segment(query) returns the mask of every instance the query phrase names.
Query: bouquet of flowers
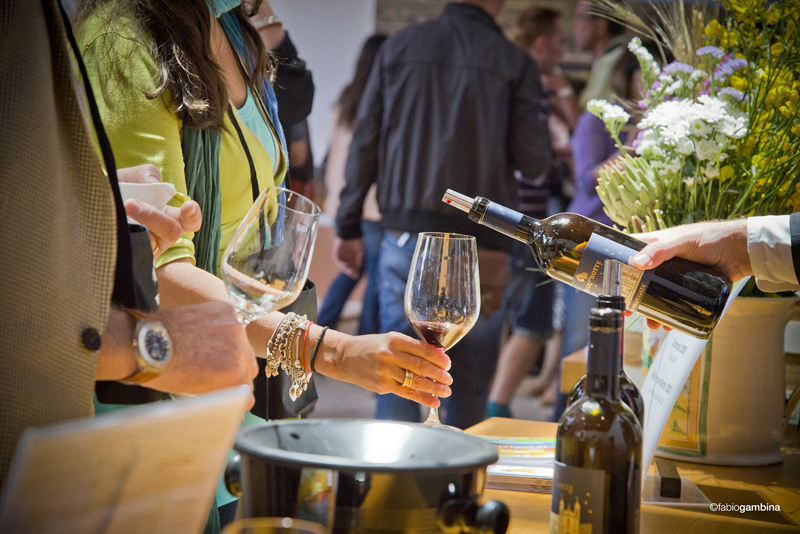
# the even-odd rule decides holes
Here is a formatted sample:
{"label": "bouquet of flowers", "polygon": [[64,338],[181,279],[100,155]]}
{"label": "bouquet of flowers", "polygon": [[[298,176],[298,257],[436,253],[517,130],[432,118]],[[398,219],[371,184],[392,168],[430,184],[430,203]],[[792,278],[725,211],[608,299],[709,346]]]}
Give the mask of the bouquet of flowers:
{"label": "bouquet of flowers", "polygon": [[[645,23],[631,10],[615,0],[600,0],[600,13],[643,32],[674,54],[676,60],[662,69],[636,37],[628,47],[638,57],[647,93],[638,104],[643,112],[632,148],[637,156],[625,156],[601,170],[597,190],[611,220],[630,231],[650,231],[704,220],[729,219],[747,216],[790,213],[800,208],[800,118],[798,111],[800,77],[800,0],[779,0],[768,4],[763,0],[725,0],[725,15],[718,19],[696,9],[688,10],[678,0],[670,13],[656,9],[662,24]],[[626,148],[619,141],[619,131],[630,119],[624,108],[601,101],[590,101],[589,110],[602,119],[624,153]]]}

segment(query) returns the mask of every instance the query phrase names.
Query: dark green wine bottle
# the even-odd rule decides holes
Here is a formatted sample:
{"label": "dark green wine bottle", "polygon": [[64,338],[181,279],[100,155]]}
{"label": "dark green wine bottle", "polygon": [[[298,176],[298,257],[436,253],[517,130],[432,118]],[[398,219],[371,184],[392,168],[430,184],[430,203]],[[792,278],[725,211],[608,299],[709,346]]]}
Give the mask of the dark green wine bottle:
{"label": "dark green wine bottle", "polygon": [[469,214],[470,219],[529,245],[539,265],[549,276],[595,296],[600,295],[604,259],[616,259],[624,264],[623,292],[627,308],[672,328],[701,339],[709,338],[723,311],[732,288],[731,280],[711,268],[680,258],[672,258],[652,270],[641,271],[629,266],[630,259],[644,247],[646,243],[580,215],[569,213],[556,214],[542,221],[531,218],[482,197],[471,198],[448,189],[443,201]]}
{"label": "dark green wine bottle", "polygon": [[[621,264],[612,260],[606,260],[604,266],[604,286],[603,293],[597,299],[597,308],[612,308],[624,313],[625,309],[625,301],[621,294]],[[619,338],[619,368],[620,398],[635,414],[640,424],[644,425],[644,402],[641,393],[636,385],[625,372],[623,364],[624,358],[624,332]],[[573,387],[568,397],[567,406],[571,405],[586,392],[587,375],[584,375]]]}
{"label": "dark green wine bottle", "polygon": [[590,317],[590,340],[587,370],[586,393],[568,408],[560,419],[556,437],[555,470],[552,493],[551,518],[551,534],[590,531],[594,534],[634,534],[639,532],[640,490],[641,486],[642,438],[641,426],[632,411],[621,400],[619,394],[619,338],[622,334],[622,316],[619,311],[609,308],[593,308]]}

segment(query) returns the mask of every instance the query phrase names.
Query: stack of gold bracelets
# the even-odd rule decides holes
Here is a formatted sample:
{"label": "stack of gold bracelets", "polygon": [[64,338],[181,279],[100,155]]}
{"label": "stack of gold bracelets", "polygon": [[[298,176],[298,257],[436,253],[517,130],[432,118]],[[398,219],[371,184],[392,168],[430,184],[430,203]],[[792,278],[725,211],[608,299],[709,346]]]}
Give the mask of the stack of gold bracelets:
{"label": "stack of gold bracelets", "polygon": [[323,336],[327,328],[324,329],[317,341],[307,366],[305,358],[306,349],[310,328],[313,323],[307,319],[305,315],[301,316],[290,312],[284,318],[274,332],[267,345],[267,363],[266,372],[268,377],[277,376],[279,366],[293,379],[289,394],[293,402],[307,389],[314,367],[314,360]]}

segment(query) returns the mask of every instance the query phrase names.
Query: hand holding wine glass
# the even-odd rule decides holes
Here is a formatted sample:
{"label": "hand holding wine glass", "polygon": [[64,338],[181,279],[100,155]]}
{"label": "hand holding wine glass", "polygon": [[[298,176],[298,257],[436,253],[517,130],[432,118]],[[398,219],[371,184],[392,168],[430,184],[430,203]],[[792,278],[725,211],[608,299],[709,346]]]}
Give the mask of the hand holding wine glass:
{"label": "hand holding wine glass", "polygon": [[[474,325],[480,313],[479,277],[476,242],[474,237],[457,234],[433,233],[421,233],[419,236],[405,293],[405,316],[420,338],[440,350],[445,351],[455,345]],[[438,409],[432,408],[425,425],[439,428],[443,427],[438,417]],[[403,386],[409,387],[414,375],[407,370]]]}

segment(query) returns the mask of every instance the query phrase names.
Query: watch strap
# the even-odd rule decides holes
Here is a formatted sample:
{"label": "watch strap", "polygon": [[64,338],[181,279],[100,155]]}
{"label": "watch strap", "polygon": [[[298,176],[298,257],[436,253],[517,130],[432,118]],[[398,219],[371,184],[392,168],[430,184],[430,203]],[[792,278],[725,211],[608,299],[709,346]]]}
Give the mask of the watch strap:
{"label": "watch strap", "polygon": [[137,370],[134,374],[120,381],[124,384],[129,385],[136,385],[144,383],[161,376],[162,373],[160,372],[149,370],[143,370],[141,371]]}

